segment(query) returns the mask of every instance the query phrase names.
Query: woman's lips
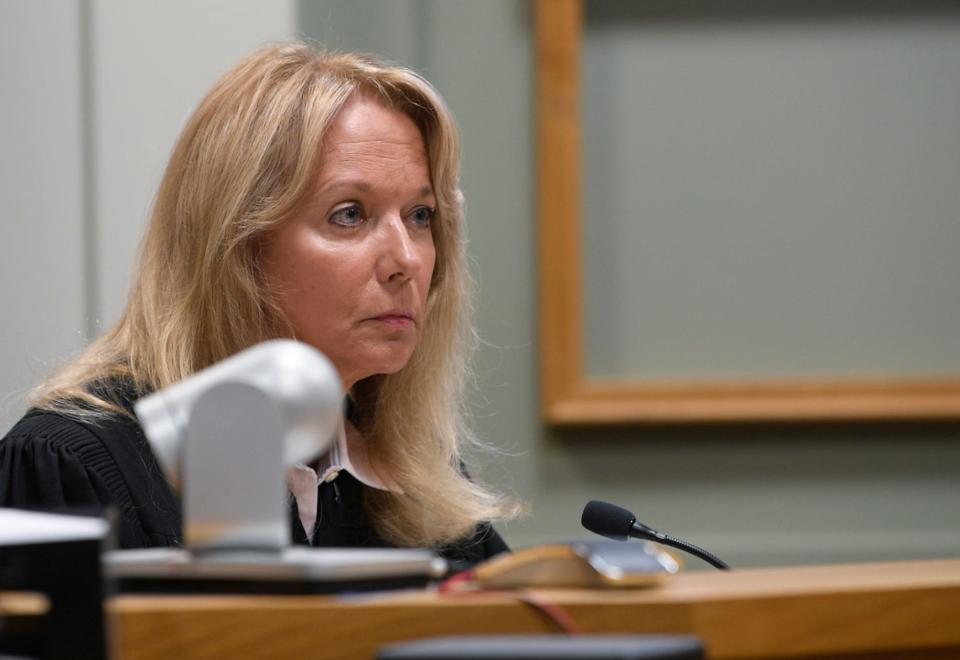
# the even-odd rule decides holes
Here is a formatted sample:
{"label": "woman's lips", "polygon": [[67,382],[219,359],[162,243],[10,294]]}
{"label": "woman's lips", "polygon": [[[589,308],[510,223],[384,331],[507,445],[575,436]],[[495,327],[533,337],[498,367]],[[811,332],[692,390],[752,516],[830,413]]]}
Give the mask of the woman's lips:
{"label": "woman's lips", "polygon": [[393,328],[410,328],[414,326],[414,321],[412,316],[404,314],[385,314],[369,319],[369,320],[381,323]]}

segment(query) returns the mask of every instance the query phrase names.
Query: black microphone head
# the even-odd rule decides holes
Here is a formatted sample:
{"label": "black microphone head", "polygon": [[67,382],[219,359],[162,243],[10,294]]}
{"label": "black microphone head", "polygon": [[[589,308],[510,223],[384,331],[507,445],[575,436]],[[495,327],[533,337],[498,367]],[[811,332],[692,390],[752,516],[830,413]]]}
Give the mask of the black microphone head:
{"label": "black microphone head", "polygon": [[610,503],[595,500],[587,503],[582,513],[581,522],[584,528],[599,535],[618,541],[625,541],[629,538],[629,534],[636,519],[634,514],[623,508]]}

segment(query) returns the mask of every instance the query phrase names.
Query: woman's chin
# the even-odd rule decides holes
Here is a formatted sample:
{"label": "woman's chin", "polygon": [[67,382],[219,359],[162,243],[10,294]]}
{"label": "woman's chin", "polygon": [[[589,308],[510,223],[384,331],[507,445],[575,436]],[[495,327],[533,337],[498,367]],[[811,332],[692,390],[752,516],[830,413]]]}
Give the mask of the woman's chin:
{"label": "woman's chin", "polygon": [[358,376],[353,379],[354,383],[375,375],[390,375],[398,372],[404,368],[409,362],[413,351],[407,351],[400,354],[394,354],[383,356],[379,356],[379,359],[366,361],[364,366],[353,371]]}

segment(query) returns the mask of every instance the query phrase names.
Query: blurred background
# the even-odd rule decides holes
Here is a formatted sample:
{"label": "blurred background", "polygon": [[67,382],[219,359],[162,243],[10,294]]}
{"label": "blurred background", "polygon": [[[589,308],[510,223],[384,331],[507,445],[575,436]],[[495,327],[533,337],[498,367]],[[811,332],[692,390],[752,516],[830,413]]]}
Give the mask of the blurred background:
{"label": "blurred background", "polygon": [[[420,71],[442,92],[460,123],[464,141],[462,185],[468,202],[469,249],[480,286],[475,428],[501,454],[483,459],[473,471],[530,504],[530,514],[501,528],[512,546],[585,538],[578,516],[587,499],[607,499],[636,511],[641,521],[708,548],[736,567],[957,556],[960,547],[960,427],[959,423],[771,424],[554,429],[542,423],[539,402],[534,28],[532,6],[514,0],[167,0],[4,0],[0,5],[0,306],[0,433],[22,415],[28,388],[118,318],[152,197],[179,129],[208,88],[247,52],[270,41],[304,37],[328,48],[371,51]],[[586,354],[590,374],[717,377],[795,374],[960,375],[960,74],[960,11],[948,2],[854,2],[710,3],[704,2],[616,3],[587,1],[583,49]]]}

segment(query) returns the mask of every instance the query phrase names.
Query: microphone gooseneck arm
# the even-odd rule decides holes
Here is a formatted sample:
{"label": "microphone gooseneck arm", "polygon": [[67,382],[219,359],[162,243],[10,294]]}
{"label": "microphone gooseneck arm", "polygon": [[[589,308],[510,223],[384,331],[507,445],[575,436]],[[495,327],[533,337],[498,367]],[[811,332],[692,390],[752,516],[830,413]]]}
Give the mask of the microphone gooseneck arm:
{"label": "microphone gooseneck arm", "polygon": [[729,566],[717,557],[699,547],[655,530],[637,521],[636,516],[625,508],[604,501],[592,500],[585,505],[581,518],[581,524],[589,531],[617,541],[626,541],[631,537],[638,538],[663,544],[689,553],[722,570],[729,570]]}
{"label": "microphone gooseneck arm", "polygon": [[630,536],[659,543],[689,553],[722,570],[729,570],[730,566],[711,553],[691,543],[675,538],[646,526],[634,519],[630,532]]}

